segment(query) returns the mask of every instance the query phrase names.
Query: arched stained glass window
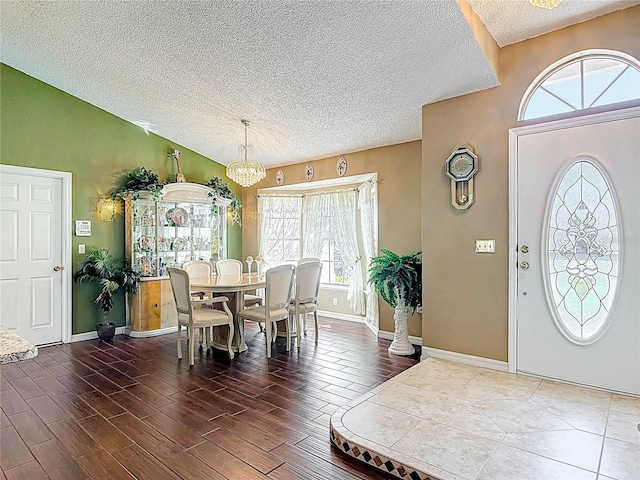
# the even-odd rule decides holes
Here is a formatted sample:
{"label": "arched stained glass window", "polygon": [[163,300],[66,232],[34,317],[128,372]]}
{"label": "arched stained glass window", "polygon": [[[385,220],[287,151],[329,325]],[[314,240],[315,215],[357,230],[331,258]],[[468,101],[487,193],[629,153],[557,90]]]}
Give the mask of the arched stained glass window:
{"label": "arched stained glass window", "polygon": [[545,230],[547,263],[545,285],[556,323],[565,336],[575,343],[589,344],[598,339],[606,330],[617,290],[620,268],[619,258],[620,240],[619,216],[612,188],[597,164],[589,158],[581,158],[566,170],[548,204],[547,226]]}
{"label": "arched stained glass window", "polygon": [[583,110],[640,99],[640,62],[632,56],[619,52],[604,50],[591,50],[570,55],[549,66],[531,83],[522,99],[518,114],[518,120],[528,120],[541,117]]}

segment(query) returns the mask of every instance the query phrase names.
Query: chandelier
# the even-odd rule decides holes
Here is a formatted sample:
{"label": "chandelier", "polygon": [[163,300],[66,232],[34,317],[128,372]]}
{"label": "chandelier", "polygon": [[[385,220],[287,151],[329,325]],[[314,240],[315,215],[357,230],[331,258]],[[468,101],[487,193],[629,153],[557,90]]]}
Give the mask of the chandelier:
{"label": "chandelier", "polygon": [[534,6],[537,7],[545,9],[552,9],[556,7],[560,4],[562,0],[529,0],[529,3]]}
{"label": "chandelier", "polygon": [[226,173],[228,178],[244,187],[248,187],[258,182],[266,176],[266,172],[265,167],[262,163],[254,161],[248,161],[248,156],[249,150],[253,148],[248,142],[248,127],[251,123],[247,120],[241,120],[245,131],[244,143],[239,146],[240,155],[244,157],[244,161],[236,161],[232,162],[227,166]]}

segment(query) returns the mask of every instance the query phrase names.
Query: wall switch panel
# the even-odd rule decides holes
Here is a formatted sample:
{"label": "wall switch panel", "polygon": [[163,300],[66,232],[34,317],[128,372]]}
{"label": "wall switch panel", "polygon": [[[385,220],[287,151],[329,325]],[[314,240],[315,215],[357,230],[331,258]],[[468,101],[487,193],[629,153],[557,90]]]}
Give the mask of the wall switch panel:
{"label": "wall switch panel", "polygon": [[475,239],[475,253],[495,253],[495,239]]}
{"label": "wall switch panel", "polygon": [[78,254],[85,254],[85,244],[79,244],[78,247]]}

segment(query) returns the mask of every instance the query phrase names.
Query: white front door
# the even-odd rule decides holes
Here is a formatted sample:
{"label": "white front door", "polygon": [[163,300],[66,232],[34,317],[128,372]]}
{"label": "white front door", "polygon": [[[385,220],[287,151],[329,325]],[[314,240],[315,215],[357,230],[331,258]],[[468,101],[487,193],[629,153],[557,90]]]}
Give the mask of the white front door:
{"label": "white front door", "polygon": [[12,330],[33,344],[38,345],[68,341],[65,330],[68,326],[68,295],[70,274],[70,262],[64,248],[68,242],[63,235],[65,196],[71,174],[52,172],[49,177],[46,171],[2,166],[0,178],[0,324]]}
{"label": "white front door", "polygon": [[521,372],[633,394],[640,394],[640,272],[639,235],[640,213],[640,109],[630,109],[512,130],[511,148],[516,150],[517,188],[517,233],[512,258],[517,265],[513,304],[516,312],[516,370]]}

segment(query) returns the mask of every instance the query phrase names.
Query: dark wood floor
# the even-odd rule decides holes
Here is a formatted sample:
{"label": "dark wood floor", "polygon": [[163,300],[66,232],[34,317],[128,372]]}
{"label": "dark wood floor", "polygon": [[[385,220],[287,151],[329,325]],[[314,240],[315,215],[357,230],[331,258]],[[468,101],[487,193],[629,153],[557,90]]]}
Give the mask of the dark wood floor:
{"label": "dark wood floor", "polygon": [[36,359],[0,366],[0,479],[152,479],[386,479],[387,475],[340,453],[329,441],[329,418],[338,406],[378,385],[418,362],[418,354],[410,358],[389,355],[386,350],[390,341],[376,339],[365,325],[321,318],[320,341],[315,347],[312,327],[300,350],[285,351],[284,340],[279,338],[271,361],[266,358],[265,337],[252,322],[247,322],[248,351],[231,360],[222,352],[197,356],[194,367],[189,368],[185,341],[183,361],[176,360],[175,335],[138,339],[117,335],[112,343],[101,343],[96,340],[42,348]]}

